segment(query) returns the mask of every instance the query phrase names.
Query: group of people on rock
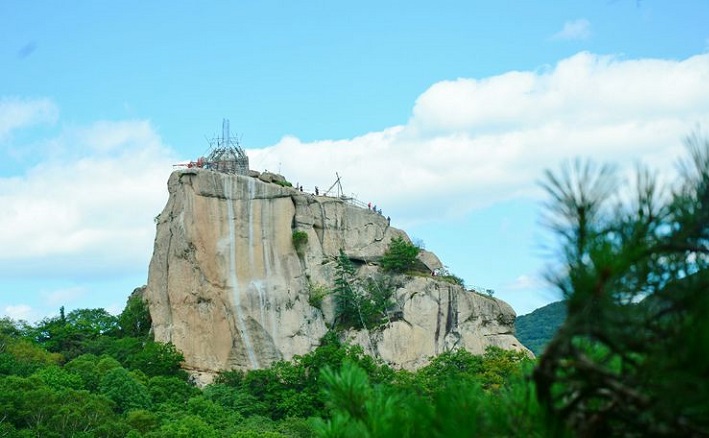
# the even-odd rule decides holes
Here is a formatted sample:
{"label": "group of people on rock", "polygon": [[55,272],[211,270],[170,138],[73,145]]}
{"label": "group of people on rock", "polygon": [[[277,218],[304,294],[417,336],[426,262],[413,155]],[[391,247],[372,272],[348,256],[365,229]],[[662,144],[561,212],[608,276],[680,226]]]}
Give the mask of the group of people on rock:
{"label": "group of people on rock", "polygon": [[[368,205],[368,209],[380,215],[383,215],[382,210],[375,205],[373,206],[371,202],[369,202]],[[295,187],[297,191],[303,192],[303,186],[298,183],[297,183]],[[319,197],[319,187],[315,185],[314,191],[315,195]],[[387,221],[389,225],[391,221],[391,220],[389,216],[387,216]]]}
{"label": "group of people on rock", "polygon": [[[382,211],[379,207],[379,210],[376,205],[373,206],[371,202],[369,203],[368,204],[368,209],[380,215],[383,215]],[[391,218],[388,216],[387,217],[387,221],[389,225],[391,221]]]}
{"label": "group of people on rock", "polygon": [[[295,187],[296,190],[302,192],[304,191],[303,186],[298,183],[297,183]],[[317,186],[315,186],[314,191],[315,195],[318,196],[319,196],[319,187]]]}
{"label": "group of people on rock", "polygon": [[371,202],[369,203],[368,204],[368,209],[372,211],[381,215],[382,214],[382,210],[381,209],[377,209],[377,207],[375,204],[373,207]]}
{"label": "group of people on rock", "polygon": [[[298,191],[303,192],[304,190],[303,186],[298,183],[296,183],[295,189]],[[315,194],[318,195],[319,191],[318,187],[316,185],[315,190]]]}

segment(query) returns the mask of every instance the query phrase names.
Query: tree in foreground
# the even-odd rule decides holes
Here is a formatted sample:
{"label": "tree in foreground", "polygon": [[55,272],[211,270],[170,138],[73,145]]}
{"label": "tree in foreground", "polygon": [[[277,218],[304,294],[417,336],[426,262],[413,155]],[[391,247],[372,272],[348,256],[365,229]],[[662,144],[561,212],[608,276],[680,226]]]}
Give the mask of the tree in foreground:
{"label": "tree in foreground", "polygon": [[[323,438],[368,437],[468,437],[472,436],[537,437],[549,436],[537,403],[531,382],[523,375],[527,359],[524,355],[491,347],[483,356],[475,356],[463,350],[447,352],[437,358],[428,366],[416,373],[400,372],[394,385],[373,384],[365,371],[352,362],[345,362],[338,371],[326,367],[320,375],[326,407],[325,417],[311,419],[316,435]],[[490,374],[504,375],[507,379],[504,385],[490,385]]]}
{"label": "tree in foreground", "polygon": [[709,362],[705,358],[709,342],[709,270],[709,142],[694,135],[687,140],[688,157],[680,163],[680,176],[675,186],[663,191],[656,177],[647,170],[639,170],[634,184],[622,184],[614,168],[578,162],[564,168],[560,174],[547,173],[544,185],[551,199],[548,205],[548,223],[561,242],[561,262],[549,277],[567,299],[568,317],[541,357],[534,373],[538,400],[551,417],[571,427],[578,436],[709,436]]}

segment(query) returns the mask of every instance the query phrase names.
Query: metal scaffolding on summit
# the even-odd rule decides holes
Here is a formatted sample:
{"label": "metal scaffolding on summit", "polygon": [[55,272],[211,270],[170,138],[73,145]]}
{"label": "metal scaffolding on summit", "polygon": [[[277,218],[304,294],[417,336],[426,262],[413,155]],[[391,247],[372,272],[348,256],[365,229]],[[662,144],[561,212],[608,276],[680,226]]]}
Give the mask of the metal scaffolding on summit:
{"label": "metal scaffolding on summit", "polygon": [[221,137],[216,137],[208,141],[210,154],[206,157],[199,157],[196,161],[192,161],[173,165],[175,167],[200,168],[232,174],[249,175],[249,159],[236,137],[231,137],[229,130],[229,119],[223,119],[222,132]]}
{"label": "metal scaffolding on summit", "polygon": [[209,141],[211,151],[205,160],[205,167],[219,172],[244,175],[248,175],[249,171],[249,159],[236,137],[231,137],[230,132],[228,119],[223,119],[222,132],[221,137],[216,137]]}

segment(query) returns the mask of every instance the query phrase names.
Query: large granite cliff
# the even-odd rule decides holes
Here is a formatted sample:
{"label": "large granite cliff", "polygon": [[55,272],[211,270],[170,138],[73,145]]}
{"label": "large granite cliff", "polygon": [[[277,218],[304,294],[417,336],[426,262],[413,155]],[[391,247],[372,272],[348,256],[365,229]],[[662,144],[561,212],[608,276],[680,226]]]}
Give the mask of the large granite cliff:
{"label": "large granite cliff", "polygon": [[[316,196],[264,181],[268,178],[227,174],[200,169],[174,171],[168,182],[169,201],[157,219],[157,230],[146,292],[156,340],[172,343],[185,354],[185,367],[206,382],[217,370],[263,368],[275,361],[307,353],[316,347],[335,317],[332,296],[326,296],[318,309],[308,304],[313,285],[332,287],[336,258],[342,250],[358,267],[358,275],[364,277],[375,275],[378,261],[394,236],[408,237],[404,232],[389,226],[387,219],[366,208],[360,208],[336,197]],[[479,354],[490,344],[508,349],[525,349],[513,335],[515,314],[509,305],[500,300],[468,291],[459,286],[428,276],[401,277],[395,296],[397,315],[382,328],[373,332],[349,330],[345,335],[349,340],[394,366],[412,369],[425,364],[430,357],[457,346]],[[424,251],[419,257],[421,264],[432,270],[443,266],[434,254]],[[292,236],[295,230],[308,233],[307,243],[296,250]]]}

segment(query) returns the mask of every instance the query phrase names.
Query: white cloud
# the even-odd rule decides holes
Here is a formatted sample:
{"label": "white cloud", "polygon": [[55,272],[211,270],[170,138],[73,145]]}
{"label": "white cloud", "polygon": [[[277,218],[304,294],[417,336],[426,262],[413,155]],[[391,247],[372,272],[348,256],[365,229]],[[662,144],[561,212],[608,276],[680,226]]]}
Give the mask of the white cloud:
{"label": "white cloud", "polygon": [[575,20],[566,21],[563,26],[562,30],[553,35],[551,39],[560,40],[583,40],[588,39],[591,35],[591,23],[586,19],[579,19]]}
{"label": "white cloud", "polygon": [[20,304],[16,305],[9,305],[4,308],[5,315],[15,321],[33,321],[38,320],[37,313],[31,306],[24,304]]}
{"label": "white cloud", "polygon": [[88,127],[69,130],[47,143],[53,150],[50,159],[31,168],[24,175],[0,179],[0,247],[5,248],[0,254],[3,275],[32,273],[37,277],[54,273],[76,273],[99,274],[141,264],[147,267],[154,235],[154,219],[167,199],[166,184],[173,159],[147,121],[126,121],[121,122],[98,122]]}
{"label": "white cloud", "polygon": [[[346,193],[376,204],[393,218],[395,226],[407,228],[415,222],[466,214],[472,209],[523,196],[539,196],[536,183],[545,168],[556,168],[561,160],[580,155],[630,165],[639,160],[668,169],[682,152],[681,139],[699,123],[709,127],[709,53],[680,61],[649,59],[632,60],[580,53],[544,69],[508,73],[481,79],[464,78],[436,83],[418,97],[408,123],[349,139],[306,142],[287,136],[270,148],[248,151],[253,169],[279,169],[292,182],[303,184],[311,192],[316,184],[324,192],[335,180],[335,172],[339,172]],[[0,178],[0,274],[4,276],[63,276],[74,277],[146,271],[151,253],[155,230],[153,220],[167,200],[166,182],[175,158],[146,121],[101,122],[68,130],[46,142],[50,158],[15,177]],[[13,313],[24,311],[15,305]]]}
{"label": "white cloud", "polygon": [[410,225],[413,221],[463,214],[474,208],[518,197],[538,194],[536,182],[546,168],[555,168],[563,159],[580,156],[631,165],[638,161],[668,169],[682,152],[682,138],[700,123],[709,124],[709,53],[680,61],[650,59],[628,60],[610,56],[580,53],[538,71],[511,72],[482,79],[460,79],[436,83],[418,97],[408,124],[346,140],[329,140],[306,143],[292,137],[286,137],[273,147],[250,151],[252,166],[259,169],[280,167],[285,176],[311,190],[315,185],[326,189],[335,179],[335,171],[339,171],[346,194],[355,193],[362,201],[375,203],[397,219],[396,225]]}
{"label": "white cloud", "polygon": [[58,116],[58,110],[55,104],[49,99],[24,99],[12,97],[4,97],[0,99],[0,141],[10,135],[12,131],[25,127],[41,123],[54,123]]}
{"label": "white cloud", "polygon": [[526,274],[518,276],[515,280],[508,284],[504,285],[505,289],[514,291],[515,290],[540,289],[543,288],[547,285],[545,281],[535,275],[530,275]]}
{"label": "white cloud", "polygon": [[45,304],[46,304],[52,307],[64,306],[85,296],[87,292],[84,287],[77,286],[44,292],[41,294]]}

